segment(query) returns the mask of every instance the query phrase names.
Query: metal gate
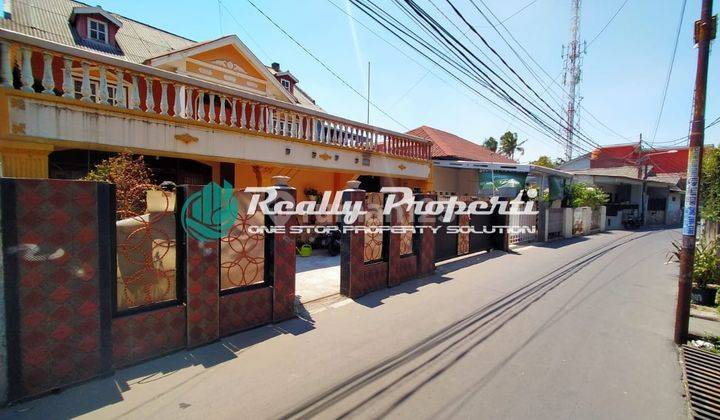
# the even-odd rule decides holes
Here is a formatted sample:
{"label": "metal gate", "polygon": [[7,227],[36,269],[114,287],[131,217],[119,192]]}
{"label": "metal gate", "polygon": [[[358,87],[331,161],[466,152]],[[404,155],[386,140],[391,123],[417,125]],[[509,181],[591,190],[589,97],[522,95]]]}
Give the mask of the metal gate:
{"label": "metal gate", "polygon": [[475,214],[470,216],[470,224],[473,229],[472,233],[470,235],[470,252],[475,252],[498,248],[497,239],[498,233],[484,233],[489,232],[493,225],[493,220],[495,220],[495,215],[493,214],[485,215]]}
{"label": "metal gate", "polygon": [[[509,222],[508,224],[511,229],[509,236],[509,241],[510,245],[528,243],[537,241],[537,221],[538,219],[537,214],[511,214],[509,217]],[[537,209],[536,203],[534,203],[533,210]]]}
{"label": "metal gate", "polygon": [[435,241],[435,261],[442,261],[457,256],[458,244],[458,233],[449,233],[447,229],[448,226],[457,226],[458,222],[458,218],[456,214],[451,221],[446,223],[441,220],[441,216],[438,217],[437,224],[439,228],[436,234]]}

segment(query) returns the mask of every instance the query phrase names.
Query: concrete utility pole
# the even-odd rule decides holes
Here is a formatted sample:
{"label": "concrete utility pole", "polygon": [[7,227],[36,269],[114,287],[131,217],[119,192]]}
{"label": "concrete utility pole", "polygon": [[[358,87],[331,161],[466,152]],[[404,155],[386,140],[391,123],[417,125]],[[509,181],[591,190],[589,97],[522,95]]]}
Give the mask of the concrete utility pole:
{"label": "concrete utility pole", "polygon": [[576,108],[576,85],[580,82],[581,74],[581,57],[584,51],[580,49],[579,36],[580,14],[580,0],[571,0],[572,10],[571,32],[570,41],[567,51],[564,55],[565,61],[565,65],[564,84],[567,90],[569,99],[566,110],[566,118],[564,132],[566,141],[565,148],[565,161],[572,160],[574,131]]}
{"label": "concrete utility pole", "polygon": [[696,237],[697,211],[699,200],[699,185],[702,175],[701,166],[704,142],[705,120],[705,112],[710,41],[715,38],[716,26],[716,17],[711,16],[712,12],[712,0],[703,0],[700,19],[695,22],[694,38],[698,51],[698,55],[693,106],[693,119],[691,123],[688,157],[686,194],[684,214],[682,247],[680,257],[680,266],[674,338],[675,343],[679,345],[687,342],[690,307],[690,301]]}

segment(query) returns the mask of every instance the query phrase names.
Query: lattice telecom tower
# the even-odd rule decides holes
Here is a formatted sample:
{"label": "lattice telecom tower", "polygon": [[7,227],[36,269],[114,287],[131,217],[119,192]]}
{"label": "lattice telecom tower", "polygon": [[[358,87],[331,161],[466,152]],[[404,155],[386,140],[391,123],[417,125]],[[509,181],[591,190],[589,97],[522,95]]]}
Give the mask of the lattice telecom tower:
{"label": "lattice telecom tower", "polygon": [[563,45],[563,59],[565,60],[564,71],[564,83],[565,89],[568,95],[568,102],[566,110],[566,120],[563,128],[565,139],[565,157],[566,161],[572,159],[574,131],[575,126],[577,102],[576,99],[576,88],[581,79],[581,73],[582,57],[585,52],[585,45],[583,42],[582,49],[578,39],[579,35],[580,15],[580,0],[571,0],[572,12],[570,41],[566,51]]}

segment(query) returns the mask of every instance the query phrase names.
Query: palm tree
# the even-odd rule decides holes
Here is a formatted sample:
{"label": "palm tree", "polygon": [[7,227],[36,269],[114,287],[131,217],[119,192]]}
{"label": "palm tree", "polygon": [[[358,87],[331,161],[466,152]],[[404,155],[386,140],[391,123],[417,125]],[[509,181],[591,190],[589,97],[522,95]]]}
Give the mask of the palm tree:
{"label": "palm tree", "polygon": [[496,139],[493,137],[489,137],[484,141],[483,146],[488,149],[494,152],[496,152],[498,147],[498,143]]}
{"label": "palm tree", "polygon": [[513,133],[508,131],[502,135],[500,139],[500,151],[504,154],[513,159],[516,152],[520,152],[521,155],[524,154],[524,149],[522,146],[526,141],[519,142],[518,139],[517,133]]}

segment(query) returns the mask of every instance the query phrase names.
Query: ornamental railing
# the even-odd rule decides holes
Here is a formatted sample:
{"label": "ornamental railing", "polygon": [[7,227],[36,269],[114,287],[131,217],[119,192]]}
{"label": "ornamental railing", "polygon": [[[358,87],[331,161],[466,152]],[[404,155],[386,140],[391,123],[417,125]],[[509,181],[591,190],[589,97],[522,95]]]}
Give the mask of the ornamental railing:
{"label": "ornamental railing", "polygon": [[420,138],[352,121],[313,110],[153,67],[129,62],[116,57],[55,43],[0,28],[0,82],[3,87],[27,92],[58,96],[84,103],[94,103],[185,120],[194,120],[214,125],[244,129],[254,133],[307,141],[353,149],[421,160],[430,160],[430,142]]}

